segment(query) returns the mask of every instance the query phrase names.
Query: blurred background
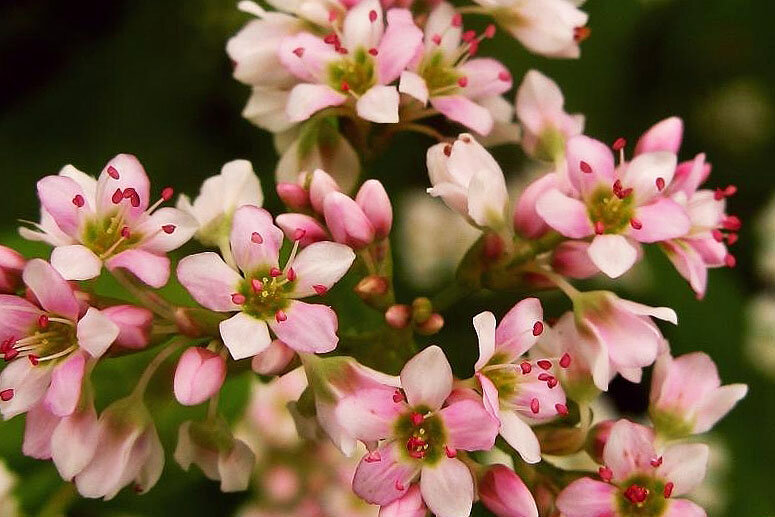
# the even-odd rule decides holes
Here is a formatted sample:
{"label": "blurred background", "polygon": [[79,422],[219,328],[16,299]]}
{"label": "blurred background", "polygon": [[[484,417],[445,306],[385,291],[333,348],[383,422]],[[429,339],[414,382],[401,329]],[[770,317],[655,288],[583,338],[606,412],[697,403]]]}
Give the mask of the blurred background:
{"label": "blurred background", "polygon": [[[557,80],[566,95],[566,110],[587,115],[586,133],[609,143],[621,135],[632,142],[652,123],[673,114],[683,117],[687,127],[680,159],[705,151],[713,165],[710,187],[736,184],[740,191],[730,202],[730,213],[738,213],[745,225],[735,249],[737,268],[711,271],[708,295],[700,303],[660,253],[647,253],[647,260],[616,287],[621,295],[654,305],[668,305],[678,310],[680,326],[664,329],[676,354],[703,349],[717,361],[724,382],[746,382],[751,386],[748,397],[714,431],[713,475],[707,488],[697,496],[713,516],[757,517],[774,515],[775,403],[775,189],[771,156],[775,155],[775,43],[772,33],[775,5],[771,0],[589,0],[585,5],[592,32],[578,61],[556,61],[534,57],[502,33],[484,49],[508,64],[517,81],[532,66]],[[13,0],[0,3],[0,240],[29,254],[45,255],[46,249],[21,242],[16,233],[17,219],[38,219],[35,181],[68,163],[95,175],[109,158],[122,151],[137,154],[156,186],[173,185],[177,191],[195,195],[201,180],[219,171],[222,163],[239,157],[251,160],[261,177],[270,211],[279,212],[272,175],[277,159],[271,137],[240,117],[249,89],[232,79],[224,42],[248,19],[231,0],[188,0],[180,3],[151,0],[72,1]],[[384,181],[398,208],[399,298],[406,299],[431,292],[446,280],[467,236],[463,224],[448,242],[428,243],[436,232],[401,231],[402,224],[434,225],[434,209],[419,196],[427,183],[424,152],[431,141],[411,134],[395,140],[402,153],[388,153],[365,172]],[[126,490],[110,503],[75,500],[68,516],[232,515],[251,495],[223,495],[197,471],[185,474],[171,458],[178,423],[201,413],[203,408],[177,409],[168,395],[154,409],[168,454],[164,477],[148,495],[138,497]],[[18,418],[0,424],[0,456],[19,479],[14,490],[24,515],[57,515],[59,504],[72,496],[50,463],[23,458],[20,453],[23,422]],[[515,302],[514,298],[481,296],[446,314],[447,328],[432,340],[445,346],[460,374],[467,375],[475,358],[470,317],[487,306],[500,315]],[[141,355],[107,363],[96,372],[106,401],[129,392],[130,380],[148,358]],[[648,383],[638,386],[617,381],[608,399],[619,411],[634,417],[643,413],[647,405]],[[228,417],[236,419],[247,404],[252,378],[245,374],[229,381],[223,399]],[[494,150],[509,178],[523,178],[531,167],[517,146]],[[545,299],[549,315],[560,315],[567,302],[551,296]],[[423,263],[427,245],[444,256]],[[5,482],[0,478],[0,516],[4,513]]]}

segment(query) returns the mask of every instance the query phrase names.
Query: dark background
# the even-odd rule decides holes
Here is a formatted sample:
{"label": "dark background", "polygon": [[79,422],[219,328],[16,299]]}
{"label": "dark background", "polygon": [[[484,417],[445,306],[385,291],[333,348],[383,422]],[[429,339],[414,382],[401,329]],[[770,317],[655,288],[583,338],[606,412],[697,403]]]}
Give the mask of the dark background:
{"label": "dark background", "polygon": [[[270,209],[278,208],[271,175],[277,158],[269,136],[239,117],[249,89],[233,80],[223,45],[247,18],[227,0],[4,1],[0,6],[0,231],[2,243],[17,245],[16,218],[37,219],[36,180],[68,163],[95,175],[112,155],[129,151],[140,158],[158,188],[167,184],[194,195],[200,182],[233,158],[249,158],[261,176]],[[587,133],[608,142],[621,135],[634,142],[640,132],[661,118],[677,113],[687,122],[682,160],[704,150],[713,164],[712,186],[738,185],[740,193],[731,201],[731,210],[750,224],[773,193],[771,157],[775,151],[775,39],[772,35],[775,5],[769,0],[591,0],[583,7],[590,15],[591,37],[584,45],[580,61],[553,61],[530,55],[502,33],[483,50],[501,57],[518,79],[531,66],[556,79],[565,93],[567,109],[587,115]],[[709,294],[700,303],[659,254],[649,254],[646,283],[628,285],[621,292],[646,303],[672,306],[679,312],[680,326],[664,330],[676,353],[703,349],[715,358],[725,382],[747,382],[752,386],[748,398],[716,430],[728,450],[728,476],[720,489],[728,494],[728,511],[709,514],[758,517],[775,513],[773,416],[774,382],[754,369],[744,350],[746,302],[765,287],[754,269],[757,245],[748,223],[735,250],[738,268],[711,272]],[[173,512],[195,515],[227,515],[242,496],[224,496],[198,474],[184,475],[169,456],[163,479],[149,495],[139,498],[127,492],[108,504],[85,502],[74,505],[71,515],[168,515]],[[21,418],[0,424],[0,456],[25,477],[19,493],[32,516],[60,486],[52,465],[20,457]],[[396,143],[403,151],[377,161],[366,174],[383,179],[393,195],[427,186],[423,151],[431,142],[420,136],[403,136]],[[470,316],[493,303],[501,314],[514,299],[476,299],[447,316],[448,326],[439,338],[460,369],[472,364]],[[612,393],[621,410],[635,414],[645,409],[648,388],[619,382]],[[117,382],[148,358],[119,360],[98,374],[111,381],[106,393],[123,394],[128,383]],[[495,152],[508,175],[516,173],[524,159],[517,147]],[[162,423],[160,431],[171,448],[176,422]],[[247,379],[231,382],[235,409]],[[408,284],[398,286],[407,299],[414,294]],[[559,308],[563,302],[548,299],[549,308]],[[42,249],[25,245],[34,254]]]}

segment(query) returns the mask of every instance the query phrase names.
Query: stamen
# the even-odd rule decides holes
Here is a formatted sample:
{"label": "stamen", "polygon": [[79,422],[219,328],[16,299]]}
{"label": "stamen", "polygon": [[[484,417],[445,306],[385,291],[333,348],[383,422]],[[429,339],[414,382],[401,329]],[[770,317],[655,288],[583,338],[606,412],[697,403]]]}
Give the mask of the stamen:
{"label": "stamen", "polygon": [[580,26],[574,28],[574,39],[578,44],[588,39],[591,34],[591,29],[586,26]]}
{"label": "stamen", "polygon": [[256,244],[261,244],[263,243],[263,239],[261,235],[257,232],[253,232],[251,236],[251,241]]}
{"label": "stamen", "polygon": [[285,312],[281,310],[278,310],[275,314],[275,318],[278,323],[283,322],[287,320],[287,316]]}
{"label": "stamen", "polygon": [[657,468],[662,465],[663,461],[663,457],[661,455],[660,457],[654,458],[650,461],[651,466],[655,468]]}
{"label": "stamen", "polygon": [[665,499],[667,499],[671,497],[674,487],[674,483],[672,482],[668,482],[665,486],[664,488],[663,495]]}
{"label": "stamen", "polygon": [[462,17],[461,13],[455,13],[451,21],[451,25],[454,27],[461,27],[462,25]]}
{"label": "stamen", "polygon": [[571,357],[568,353],[564,353],[559,362],[559,365],[563,368],[567,368],[570,366],[572,358]]}
{"label": "stamen", "polygon": [[455,458],[457,455],[457,450],[453,447],[446,445],[445,448],[445,452],[447,457],[451,459],[451,458]]}
{"label": "stamen", "polygon": [[112,166],[108,166],[107,171],[108,175],[115,180],[121,179],[119,173],[116,168]]}
{"label": "stamen", "polygon": [[376,21],[378,17],[378,15],[376,11],[375,10],[371,10],[369,13],[369,19],[372,23]]}
{"label": "stamen", "polygon": [[276,278],[282,275],[282,271],[277,267],[272,267],[269,272],[270,276],[274,278]]}
{"label": "stamen", "polygon": [[737,216],[731,215],[725,217],[722,222],[722,227],[727,230],[734,231],[739,231],[742,226],[742,222]]}
{"label": "stamen", "polygon": [[463,33],[461,39],[467,43],[474,41],[476,37],[476,33],[472,30],[468,30]]}
{"label": "stamen", "polygon": [[442,39],[441,35],[437,34],[435,34],[431,37],[431,41],[435,44],[439,46],[442,40]]}
{"label": "stamen", "polygon": [[458,79],[457,83],[460,87],[464,88],[467,86],[468,82],[468,81],[467,77],[463,76]]}
{"label": "stamen", "polygon": [[379,452],[375,450],[369,453],[364,457],[364,461],[367,463],[373,463],[381,461],[381,456]]}
{"label": "stamen", "polygon": [[508,82],[512,80],[512,77],[510,73],[506,71],[501,71],[498,76],[499,80],[500,80],[504,82]]}
{"label": "stamen", "polygon": [[447,157],[451,156],[452,148],[452,146],[448,144],[444,146],[443,151],[444,153]]}
{"label": "stamen", "polygon": [[368,53],[372,56],[377,56],[378,54],[378,49],[376,48],[370,48],[368,51]]}
{"label": "stamen", "polygon": [[485,38],[490,39],[491,39],[495,36],[496,32],[496,26],[493,24],[489,24],[486,28],[483,34]]}
{"label": "stamen", "polygon": [[112,196],[111,200],[114,204],[118,205],[122,200],[123,198],[123,194],[121,190],[120,189],[116,189],[116,190]]}
{"label": "stamen", "polygon": [[555,409],[557,413],[561,416],[567,416],[568,414],[568,409],[566,405],[559,403],[555,405]]}
{"label": "stamen", "polygon": [[613,472],[609,467],[605,466],[601,466],[598,470],[598,473],[602,481],[606,482],[606,483],[610,482],[613,476]]}
{"label": "stamen", "polygon": [[529,374],[532,370],[532,366],[529,362],[525,361],[520,364],[521,372],[525,375]]}
{"label": "stamen", "polygon": [[396,389],[394,393],[392,398],[393,398],[394,403],[400,403],[406,400],[403,394],[400,390]]}
{"label": "stamen", "polygon": [[395,484],[395,486],[396,490],[400,491],[404,491],[405,489],[405,487],[402,482],[398,479],[396,479]]}
{"label": "stamen", "polygon": [[547,373],[542,373],[537,376],[538,380],[543,382],[544,381],[548,381],[551,376]]}
{"label": "stamen", "polygon": [[128,226],[123,226],[120,232],[120,236],[125,239],[129,239],[131,236],[131,232]]}
{"label": "stamen", "polygon": [[660,191],[662,191],[665,187],[665,182],[664,178],[660,177],[657,177],[655,181],[657,189]]}
{"label": "stamen", "polygon": [[42,329],[46,329],[49,325],[49,317],[45,314],[43,314],[39,316],[38,321],[38,326]]}
{"label": "stamen", "polygon": [[605,231],[605,227],[603,222],[601,221],[596,221],[594,227],[595,233],[598,235],[603,235]]}
{"label": "stamen", "polygon": [[315,284],[312,286],[315,291],[317,295],[323,295],[329,290],[326,286],[318,284]]}
{"label": "stamen", "polygon": [[3,402],[7,402],[11,400],[14,396],[14,390],[12,389],[5,389],[7,390],[0,391],[0,398]]}
{"label": "stamen", "polygon": [[532,331],[533,336],[537,336],[541,335],[544,329],[544,324],[540,321],[536,321],[533,326]]}
{"label": "stamen", "polygon": [[724,262],[726,266],[730,268],[734,268],[736,265],[736,258],[735,256],[731,254],[727,254],[724,259]]}
{"label": "stamen", "polygon": [[231,298],[232,302],[237,305],[242,305],[246,303],[246,297],[240,293],[232,293]]}
{"label": "stamen", "polygon": [[583,173],[590,174],[593,172],[593,171],[590,165],[586,162],[582,160],[579,164],[580,169]]}
{"label": "stamen", "polygon": [[297,48],[293,50],[293,52],[298,58],[302,58],[304,54],[304,48],[300,47]]}
{"label": "stamen", "polygon": [[631,484],[624,493],[624,497],[634,504],[639,504],[645,502],[649,495],[649,491],[647,488],[640,486],[636,484]]}
{"label": "stamen", "polygon": [[32,366],[37,366],[39,363],[39,358],[37,355],[31,354],[27,356],[27,357],[30,362]]}
{"label": "stamen", "polygon": [[12,360],[18,356],[19,352],[17,349],[11,348],[10,350],[6,351],[4,355],[4,359],[6,362]]}
{"label": "stamen", "polygon": [[82,195],[78,194],[73,197],[72,202],[76,207],[80,208],[84,206],[85,204],[85,200]]}
{"label": "stamen", "polygon": [[296,279],[296,274],[294,269],[290,267],[286,275],[287,280],[292,282],[293,281]]}
{"label": "stamen", "polygon": [[623,149],[626,145],[626,140],[622,137],[620,137],[616,139],[612,145],[612,149],[615,151],[619,151]]}
{"label": "stamen", "polygon": [[533,414],[538,414],[540,410],[540,406],[539,401],[537,398],[533,398],[530,404],[530,408]]}
{"label": "stamen", "polygon": [[171,234],[175,231],[176,227],[176,226],[171,224],[167,224],[162,226],[162,230],[167,234]]}
{"label": "stamen", "polygon": [[552,365],[551,361],[545,360],[539,360],[538,362],[537,360],[537,364],[542,370],[547,370],[551,369]]}
{"label": "stamen", "polygon": [[642,229],[642,223],[637,219],[633,218],[630,220],[630,224],[633,229],[638,230]]}
{"label": "stamen", "polygon": [[423,423],[424,419],[424,416],[419,413],[415,412],[414,411],[411,415],[411,420],[413,424],[413,425],[418,426]]}
{"label": "stamen", "polygon": [[301,228],[297,228],[294,232],[293,235],[293,239],[294,241],[298,241],[302,239],[306,234],[306,230]]}
{"label": "stamen", "polygon": [[728,245],[732,245],[737,242],[739,238],[738,234],[734,233],[730,233],[726,235],[726,237]]}
{"label": "stamen", "polygon": [[165,187],[162,191],[161,196],[164,201],[168,201],[173,197],[174,193],[174,189],[171,187]]}
{"label": "stamen", "polygon": [[711,233],[714,239],[718,242],[723,242],[724,238],[724,234],[719,230],[715,229],[711,231]]}
{"label": "stamen", "polygon": [[257,278],[253,278],[252,280],[251,278],[251,288],[254,293],[258,293],[262,291],[263,287],[263,283],[259,280]]}
{"label": "stamen", "polygon": [[550,376],[547,381],[547,385],[549,389],[552,389],[557,386],[558,382],[557,378],[553,376]]}

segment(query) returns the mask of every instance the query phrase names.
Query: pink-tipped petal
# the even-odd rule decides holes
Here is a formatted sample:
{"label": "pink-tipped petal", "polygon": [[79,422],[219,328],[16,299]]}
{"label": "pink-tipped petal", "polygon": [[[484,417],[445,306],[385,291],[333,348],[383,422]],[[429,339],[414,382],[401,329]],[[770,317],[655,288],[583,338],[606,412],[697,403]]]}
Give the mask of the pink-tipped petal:
{"label": "pink-tipped petal", "polygon": [[375,238],[380,239],[385,238],[389,234],[392,227],[393,219],[393,212],[391,203],[388,195],[382,183],[377,180],[371,179],[365,182],[358,191],[355,200],[371,223],[375,230]]}
{"label": "pink-tipped petal", "polygon": [[434,108],[451,120],[461,124],[481,135],[485,136],[489,134],[492,130],[494,122],[492,115],[487,109],[462,95],[449,95],[445,96],[431,98],[431,103]]}
{"label": "pink-tipped petal", "polygon": [[73,321],[77,320],[80,309],[78,302],[69,283],[46,262],[41,259],[34,259],[28,262],[23,273],[23,279],[25,284],[32,292],[43,309],[49,312],[57,314]]}
{"label": "pink-tipped petal", "polygon": [[666,151],[675,154],[677,154],[682,142],[684,128],[682,119],[674,116],[663,120],[657,123],[644,133],[637,142],[635,149],[635,155],[659,151]]}
{"label": "pink-tipped petal", "polygon": [[748,390],[748,386],[744,384],[734,384],[721,387],[716,390],[709,396],[704,401],[698,409],[697,420],[694,430],[695,433],[700,433],[708,431],[736,405],[740,400],[746,396]]}
{"label": "pink-tipped petal", "polygon": [[552,188],[538,197],[535,207],[538,215],[551,227],[566,237],[575,238],[583,238],[593,234],[594,230],[590,221],[586,206],[580,201],[564,194],[556,188]]}
{"label": "pink-tipped petal", "polygon": [[423,35],[421,30],[415,25],[412,14],[408,9],[392,9],[387,12],[387,28],[379,44],[378,52],[376,57],[379,81],[383,84],[389,84],[399,77],[413,58],[422,44]]}
{"label": "pink-tipped petal", "polygon": [[143,349],[149,344],[150,340],[153,322],[153,313],[147,309],[129,305],[115,305],[102,310],[102,314],[109,318],[119,329],[119,334],[115,341],[115,344],[124,348],[133,349]]}
{"label": "pink-tipped petal", "polygon": [[327,107],[338,106],[347,101],[348,97],[327,85],[302,83],[296,86],[291,90],[286,107],[286,112],[288,117],[291,122],[300,122],[308,119],[315,113]]}
{"label": "pink-tipped petal", "polygon": [[354,438],[366,442],[377,442],[389,436],[392,430],[393,422],[400,412],[405,409],[404,405],[393,400],[396,389],[386,388],[363,389],[350,396],[344,398],[337,404],[336,416],[340,424],[349,431]]}
{"label": "pink-tipped petal", "polygon": [[290,347],[299,352],[310,353],[326,353],[335,349],[338,342],[337,332],[338,322],[335,312],[329,306],[318,304],[310,304],[299,301],[292,301],[285,310],[286,317],[285,321],[273,320],[268,323],[276,336]]}
{"label": "pink-tipped petal", "polygon": [[613,485],[590,479],[585,477],[575,481],[566,487],[558,496],[556,502],[557,507],[566,517],[613,517],[617,515],[616,505],[617,499],[617,488]]}
{"label": "pink-tipped petal", "polygon": [[653,430],[638,424],[622,419],[613,426],[603,452],[604,463],[613,471],[613,480],[622,481],[639,472],[649,472],[653,468],[650,463],[657,456],[653,446]]}
{"label": "pink-tipped petal", "polygon": [[73,200],[78,196],[86,203],[86,198],[82,189],[76,182],[69,178],[60,176],[47,176],[38,181],[37,190],[42,207],[51,215],[59,228],[68,235],[75,236],[78,232],[85,215],[90,213],[93,208],[85,205],[78,207]]}
{"label": "pink-tipped petal", "polygon": [[[275,219],[276,224],[283,230],[287,239],[290,240],[298,239],[300,247],[307,247],[313,243],[330,239],[327,230],[315,219],[309,215],[297,213],[286,213],[277,216]],[[302,230],[303,234],[299,240],[298,238],[299,230]]]}
{"label": "pink-tipped petal", "polygon": [[[585,197],[593,192],[602,185],[609,189],[614,182],[614,156],[609,146],[604,143],[582,135],[578,135],[569,139],[566,145],[567,178],[575,190]],[[587,163],[591,172],[584,172],[587,166],[582,166],[581,162]]]}
{"label": "pink-tipped petal", "polygon": [[86,354],[78,351],[52,369],[51,383],[42,402],[50,412],[58,417],[65,417],[71,415],[77,407],[81,394],[81,389],[86,363]]}
{"label": "pink-tipped petal", "polygon": [[174,377],[174,391],[177,401],[184,405],[190,406],[199,404],[207,400],[220,390],[226,376],[226,364],[224,358],[218,354],[201,347],[190,347],[183,353],[178,362]]}
{"label": "pink-tipped petal", "polygon": [[662,517],[708,517],[704,509],[692,501],[682,499],[671,500],[666,512]]}
{"label": "pink-tipped petal", "polygon": [[636,211],[635,217],[642,224],[639,230],[630,227],[630,235],[639,242],[650,243],[664,241],[685,236],[690,231],[691,223],[686,210],[673,200],[668,198],[661,198],[652,203],[639,207]]}
{"label": "pink-tipped petal", "polygon": [[541,195],[552,189],[557,188],[558,184],[558,180],[556,174],[546,174],[526,187],[520,196],[514,209],[513,220],[514,229],[521,235],[528,238],[534,239],[546,233],[550,228],[536,212],[536,204]]}
{"label": "pink-tipped petal", "polygon": [[274,339],[267,349],[253,356],[251,363],[252,370],[262,375],[277,375],[286,369],[295,356],[295,351],[280,340]]}
{"label": "pink-tipped petal", "polygon": [[476,100],[500,95],[510,90],[513,84],[510,72],[501,62],[491,58],[476,58],[468,61],[459,67],[458,71],[466,77],[467,81],[465,86],[462,90],[462,94],[471,99]]}
{"label": "pink-tipped petal", "polygon": [[701,484],[705,476],[710,451],[707,444],[678,444],[668,447],[662,454],[662,463],[657,470],[657,475],[666,481],[674,484],[673,495],[679,496],[690,492]]}
{"label": "pink-tipped petal", "polygon": [[206,252],[184,257],[179,263],[177,269],[177,278],[195,300],[208,309],[221,312],[237,311],[241,308],[232,301],[232,294],[238,291],[238,287],[242,281],[242,277],[224,262],[220,256],[212,252]]}
{"label": "pink-tipped petal", "polygon": [[636,203],[645,203],[658,196],[662,191],[657,184],[671,185],[677,164],[677,158],[675,154],[663,151],[638,155],[628,164],[621,178],[624,187],[633,188],[633,195]]}
{"label": "pink-tipped petal", "polygon": [[236,263],[243,272],[252,273],[259,269],[267,269],[278,266],[279,251],[283,241],[283,233],[281,229],[274,225],[271,215],[264,209],[248,205],[237,208],[234,215],[230,237],[231,247]]}
{"label": "pink-tipped petal", "polygon": [[404,496],[410,486],[412,480],[417,474],[420,468],[417,464],[410,462],[405,463],[399,460],[403,452],[397,450],[398,445],[394,443],[386,443],[377,450],[379,461],[373,461],[367,454],[359,463],[353,479],[353,491],[360,497],[371,504],[386,505]]}
{"label": "pink-tipped petal", "polygon": [[60,417],[50,412],[44,404],[38,404],[30,409],[26,416],[23,442],[22,445],[22,453],[26,456],[41,460],[45,460],[50,459],[52,454],[51,447],[51,437],[53,433],[60,421]]}
{"label": "pink-tipped petal", "polygon": [[326,196],[324,203],[324,212],[327,225],[334,239],[338,242],[356,248],[361,248],[369,244],[374,240],[375,232],[374,227],[356,202],[347,196],[339,192],[332,192]]}
{"label": "pink-tipped petal", "polygon": [[552,256],[552,268],[557,272],[570,278],[582,279],[591,277],[599,273],[599,269],[591,260],[588,254],[589,243],[584,241],[566,241],[556,247]]}
{"label": "pink-tipped petal", "polygon": [[[141,224],[137,226],[136,231],[145,237],[139,245],[143,249],[158,254],[162,254],[178,248],[190,240],[198,228],[197,221],[185,212],[171,207],[164,207],[157,210]],[[169,227],[173,227],[173,231],[168,233]]]}
{"label": "pink-tipped petal", "polygon": [[486,472],[479,485],[479,495],[483,504],[498,517],[538,517],[538,511],[533,496],[521,478],[511,469],[503,465],[494,465]]}
{"label": "pink-tipped petal", "polygon": [[531,297],[520,301],[502,318],[496,329],[495,338],[497,351],[507,352],[509,359],[514,359],[524,354],[536,343],[540,335],[535,324],[543,322],[543,309],[540,302],[537,298]]}
{"label": "pink-tipped petal", "polygon": [[468,399],[455,402],[442,409],[439,413],[442,417],[448,433],[448,444],[456,449],[472,451],[479,450],[489,450],[493,447],[499,431],[499,422],[487,412],[481,401]]}
{"label": "pink-tipped petal", "polygon": [[381,507],[379,513],[379,517],[426,517],[427,513],[427,508],[422,498],[420,488],[418,484],[413,484],[405,494],[405,495],[389,504]]}
{"label": "pink-tipped petal", "polygon": [[126,154],[119,154],[109,161],[99,176],[96,191],[96,201],[98,213],[107,215],[116,210],[116,206],[111,199],[118,188],[123,192],[130,187],[136,192],[138,202],[133,204],[131,199],[125,198],[119,203],[126,211],[130,220],[135,220],[148,208],[149,204],[150,181],[142,165],[134,155]]}
{"label": "pink-tipped petal", "polygon": [[52,459],[60,475],[64,480],[71,481],[91,460],[95,452],[98,429],[97,424],[97,415],[92,405],[85,409],[77,411],[71,415],[62,419],[57,426],[51,437],[51,452]]}

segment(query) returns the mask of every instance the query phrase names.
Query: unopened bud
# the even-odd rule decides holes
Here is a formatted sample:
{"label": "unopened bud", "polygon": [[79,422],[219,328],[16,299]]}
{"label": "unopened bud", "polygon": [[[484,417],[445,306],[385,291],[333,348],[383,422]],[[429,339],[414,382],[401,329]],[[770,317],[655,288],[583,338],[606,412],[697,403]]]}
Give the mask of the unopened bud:
{"label": "unopened bud", "polygon": [[297,184],[293,183],[278,183],[276,187],[277,194],[283,202],[289,209],[297,211],[307,207],[310,205],[310,200],[308,192],[304,188]]}
{"label": "unopened bud", "polygon": [[585,434],[583,430],[577,427],[546,426],[535,429],[537,437],[541,445],[541,451],[547,454],[558,455],[568,455],[577,452],[583,448],[585,443]]}
{"label": "unopened bud", "polygon": [[598,463],[603,463],[603,450],[606,444],[612,428],[615,423],[614,420],[606,420],[595,425],[589,432],[584,446],[586,451],[593,460]]}
{"label": "unopened bud", "polygon": [[421,324],[426,322],[431,316],[433,312],[432,302],[427,297],[419,297],[414,300],[412,304],[412,317],[415,324]]}
{"label": "unopened bud", "polygon": [[440,331],[444,324],[444,320],[442,316],[437,313],[433,313],[425,322],[416,326],[417,332],[423,335],[432,335]]}
{"label": "unopened bud", "polygon": [[360,280],[354,288],[354,292],[365,302],[371,306],[377,308],[384,308],[389,302],[384,299],[389,290],[389,281],[386,277],[377,275],[370,275]]}
{"label": "unopened bud", "polygon": [[392,327],[398,329],[402,329],[407,327],[409,323],[412,314],[411,309],[408,305],[392,305],[385,313],[385,321]]}

